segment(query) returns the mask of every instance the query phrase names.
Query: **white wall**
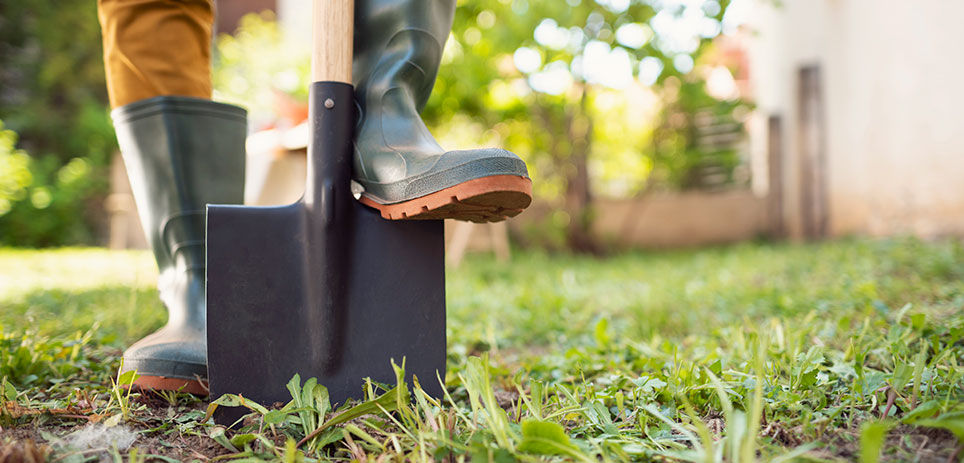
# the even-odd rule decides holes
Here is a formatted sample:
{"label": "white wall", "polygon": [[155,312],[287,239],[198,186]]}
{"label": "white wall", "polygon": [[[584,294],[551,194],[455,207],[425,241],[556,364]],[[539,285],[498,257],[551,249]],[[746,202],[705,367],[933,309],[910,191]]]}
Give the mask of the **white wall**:
{"label": "white wall", "polygon": [[769,0],[750,0],[755,3],[749,27],[756,31],[749,49],[756,102],[762,114],[779,114],[784,118],[785,219],[793,235],[800,236],[799,202],[797,113],[797,71],[801,65],[817,64],[821,67],[824,95],[830,234],[837,235],[856,233],[878,235],[910,233],[926,236],[951,234],[964,235],[964,36],[964,0],[783,0],[778,8]]}

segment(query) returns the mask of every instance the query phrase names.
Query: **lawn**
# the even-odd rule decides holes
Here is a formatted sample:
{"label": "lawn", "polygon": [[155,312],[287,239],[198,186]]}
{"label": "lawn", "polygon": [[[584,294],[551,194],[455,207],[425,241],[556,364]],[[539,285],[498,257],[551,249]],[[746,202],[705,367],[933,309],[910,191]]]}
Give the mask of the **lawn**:
{"label": "lawn", "polygon": [[[204,419],[209,403],[186,394],[129,394],[119,386],[132,378],[116,376],[122,347],[162,325],[165,315],[152,287],[155,273],[149,253],[113,252],[96,249],[0,250],[0,442],[0,463],[35,454],[59,461],[83,461],[105,457],[134,460],[279,459],[504,461],[544,459],[578,461],[957,461],[964,441],[964,248],[958,241],[849,240],[816,244],[746,244],[704,250],[630,253],[605,259],[521,252],[507,265],[479,255],[448,272],[449,350],[445,398],[426,397],[417,385],[365,385],[370,401],[331,407],[321,386],[300,377],[289,385],[296,397],[285,407],[266,408],[244,401],[251,413],[240,430],[227,430]],[[224,406],[240,403],[236,396],[217,399]]]}

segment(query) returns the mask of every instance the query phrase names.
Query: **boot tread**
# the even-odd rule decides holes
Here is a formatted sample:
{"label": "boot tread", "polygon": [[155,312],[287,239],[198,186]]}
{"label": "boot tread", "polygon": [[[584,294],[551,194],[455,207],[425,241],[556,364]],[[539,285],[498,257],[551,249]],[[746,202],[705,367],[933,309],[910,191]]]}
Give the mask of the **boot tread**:
{"label": "boot tread", "polygon": [[383,218],[390,220],[428,220],[451,219],[478,223],[497,222],[516,216],[531,203],[531,179],[514,175],[495,175],[470,180],[434,193],[396,204],[380,204],[363,194],[360,200],[363,204],[379,210]]}

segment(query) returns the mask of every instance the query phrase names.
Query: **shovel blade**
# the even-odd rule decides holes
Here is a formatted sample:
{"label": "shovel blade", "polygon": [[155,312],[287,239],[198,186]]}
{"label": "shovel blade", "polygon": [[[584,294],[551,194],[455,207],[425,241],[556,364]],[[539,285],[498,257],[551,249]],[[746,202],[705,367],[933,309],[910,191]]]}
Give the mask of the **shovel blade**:
{"label": "shovel blade", "polygon": [[[442,390],[435,375],[444,378],[446,360],[443,226],[441,221],[385,221],[376,212],[352,200],[345,218],[326,225],[325,236],[346,244],[348,252],[331,253],[325,264],[346,273],[336,280],[340,288],[325,288],[326,284],[312,279],[312,267],[306,258],[318,244],[308,237],[316,226],[302,203],[279,207],[208,206],[207,309],[208,369],[211,399],[231,392],[265,405],[292,400],[285,386],[296,372],[304,379],[314,377],[327,388],[334,403],[363,397],[364,378],[392,385],[396,379],[390,363],[405,360],[408,379],[415,375],[426,392],[439,397]],[[215,417],[219,423],[230,424],[248,409],[220,409]],[[318,317],[325,298],[338,293],[335,317]]]}

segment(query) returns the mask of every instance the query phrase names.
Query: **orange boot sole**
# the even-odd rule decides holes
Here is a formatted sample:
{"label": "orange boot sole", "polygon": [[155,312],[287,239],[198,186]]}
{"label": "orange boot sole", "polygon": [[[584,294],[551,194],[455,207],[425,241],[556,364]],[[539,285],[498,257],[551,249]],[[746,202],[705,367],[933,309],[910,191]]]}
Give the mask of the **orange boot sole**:
{"label": "orange boot sole", "polygon": [[194,380],[157,376],[140,376],[134,381],[133,388],[141,390],[153,390],[174,391],[190,393],[199,396],[207,396],[209,392],[207,381]]}
{"label": "orange boot sole", "polygon": [[363,195],[359,200],[364,204],[380,211],[382,217],[391,220],[428,220],[451,219],[481,223],[502,221],[520,214],[532,201],[532,184],[530,179],[513,175],[496,175],[467,181],[431,194],[400,203],[390,204],[381,204]]}

